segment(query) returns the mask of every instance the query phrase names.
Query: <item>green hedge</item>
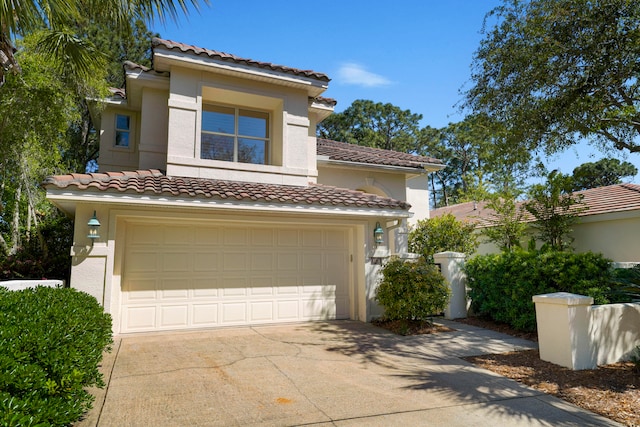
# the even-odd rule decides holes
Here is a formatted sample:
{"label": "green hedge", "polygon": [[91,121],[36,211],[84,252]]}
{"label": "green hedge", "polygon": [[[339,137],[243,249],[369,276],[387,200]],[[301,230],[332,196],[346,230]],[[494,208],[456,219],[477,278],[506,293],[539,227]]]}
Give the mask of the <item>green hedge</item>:
{"label": "green hedge", "polygon": [[428,263],[422,258],[414,262],[408,262],[395,258],[385,264],[382,270],[383,277],[377,289],[375,298],[385,309],[384,318],[390,320],[424,320],[443,311],[449,301],[449,291],[444,278],[435,265]]}
{"label": "green hedge", "polygon": [[92,296],[69,288],[61,289],[42,287],[20,291],[8,291],[0,286],[0,426],[31,426],[42,425],[65,426],[77,421],[91,406],[93,398],[84,388],[91,386],[105,386],[98,368],[103,352],[112,343],[111,319]]}
{"label": "green hedge", "polygon": [[472,308],[477,314],[487,316],[497,321],[506,323],[519,330],[532,331],[536,329],[535,308],[531,298],[535,295],[564,291],[593,297],[596,304],[605,304],[609,302],[611,279],[610,261],[599,254],[588,252],[579,254],[554,251],[517,251],[474,257],[467,262],[465,268],[468,278],[469,296],[472,301]]}

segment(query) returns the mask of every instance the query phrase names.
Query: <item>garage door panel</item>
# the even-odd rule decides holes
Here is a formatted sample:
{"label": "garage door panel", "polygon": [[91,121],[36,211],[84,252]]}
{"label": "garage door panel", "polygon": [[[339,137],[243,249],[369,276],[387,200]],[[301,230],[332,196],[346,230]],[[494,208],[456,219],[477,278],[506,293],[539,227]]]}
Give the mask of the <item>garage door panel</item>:
{"label": "garage door panel", "polygon": [[278,229],[276,232],[277,236],[276,243],[277,246],[282,248],[289,247],[296,247],[300,246],[299,237],[299,230],[283,229]]}
{"label": "garage door panel", "polygon": [[227,324],[233,323],[234,324],[243,323],[247,323],[247,303],[243,302],[238,302],[234,303],[222,303],[222,323]]}
{"label": "garage door panel", "polygon": [[217,297],[219,293],[218,284],[218,280],[215,278],[195,278],[191,280],[192,286],[192,296],[195,298],[208,298]]}
{"label": "garage door panel", "polygon": [[193,325],[198,326],[215,326],[218,322],[218,303],[210,303],[208,304],[194,304],[192,307],[192,321]]}
{"label": "garage door panel", "polygon": [[174,279],[164,279],[160,280],[159,284],[158,295],[159,299],[165,300],[188,299],[190,296],[189,287],[189,282],[183,278],[178,278]]}
{"label": "garage door panel", "polygon": [[274,244],[274,235],[273,230],[267,229],[252,229],[250,233],[251,237],[251,246],[265,246],[272,247]]}
{"label": "garage door panel", "polygon": [[186,327],[188,324],[188,315],[189,309],[188,305],[184,304],[182,305],[164,305],[160,308],[159,313],[160,317],[159,322],[159,327],[165,329],[163,328],[167,328]]}
{"label": "garage door panel", "polygon": [[221,245],[220,236],[221,229],[217,228],[207,227],[200,227],[197,231],[194,236],[193,243],[194,245],[215,247]]}
{"label": "garage door panel", "polygon": [[178,252],[168,252],[163,254],[161,268],[163,272],[179,272],[184,273],[189,272],[193,269],[190,262],[192,255],[188,253],[186,249],[184,251]]}
{"label": "garage door panel", "polygon": [[235,252],[228,252],[223,254],[223,271],[245,271],[249,270],[249,257],[247,253]]}
{"label": "garage door panel", "polygon": [[208,246],[201,252],[192,253],[191,256],[193,260],[193,271],[198,272],[208,272],[213,273],[220,270],[219,263],[220,255],[214,252],[218,249]]}
{"label": "garage door panel", "polygon": [[273,301],[262,301],[258,302],[251,302],[249,306],[250,314],[250,321],[255,322],[273,321],[274,317],[274,305]]}
{"label": "garage door panel", "polygon": [[322,247],[323,239],[322,237],[324,233],[320,230],[304,230],[302,233],[302,246],[307,247]]}
{"label": "garage door panel", "polygon": [[156,292],[157,284],[156,286],[157,279],[153,278],[146,278],[148,279],[140,278],[130,277],[124,290],[127,291],[124,296],[127,300],[140,302],[149,301],[154,301],[157,297]]}
{"label": "garage door panel", "polygon": [[252,253],[250,256],[250,263],[252,271],[265,271],[270,272],[275,269],[274,261],[274,257],[273,253],[265,252],[267,253]]}
{"label": "garage door panel", "polygon": [[138,273],[155,273],[158,269],[158,258],[160,254],[158,254],[155,248],[151,248],[135,251],[131,251],[127,256],[125,262],[125,266],[128,272],[133,274]]}
{"label": "garage door panel", "polygon": [[[133,225],[127,229],[122,280],[122,332],[169,329],[177,329],[338,318],[348,318],[350,306],[349,293],[351,264],[349,260],[350,232],[345,228],[314,229],[290,226],[208,226],[194,223],[190,225],[158,224],[153,226]],[[162,235],[162,244],[148,244],[155,238],[153,234]]]}
{"label": "garage door panel", "polygon": [[146,306],[128,307],[123,313],[124,327],[126,331],[149,330],[156,329],[156,305],[152,306]]}
{"label": "garage door panel", "polygon": [[192,243],[193,239],[192,233],[194,232],[193,228],[188,226],[177,226],[176,225],[169,227],[163,227],[163,245],[189,245]]}
{"label": "garage door panel", "polygon": [[249,242],[248,241],[248,230],[244,228],[223,228],[223,244],[226,246],[247,246]]}

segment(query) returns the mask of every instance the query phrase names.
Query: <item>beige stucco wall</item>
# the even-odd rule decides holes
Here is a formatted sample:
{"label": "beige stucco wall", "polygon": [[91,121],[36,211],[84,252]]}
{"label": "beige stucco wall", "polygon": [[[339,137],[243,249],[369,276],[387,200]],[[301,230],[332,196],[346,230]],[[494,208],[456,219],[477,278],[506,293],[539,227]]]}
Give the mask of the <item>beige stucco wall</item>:
{"label": "beige stucco wall", "polygon": [[[627,212],[586,216],[581,218],[579,223],[574,225],[572,235],[574,239],[572,246],[576,253],[591,251],[597,253],[601,253],[607,258],[617,262],[640,262],[640,212]],[[486,237],[480,235],[480,230],[478,232],[481,243],[477,253],[481,255],[500,252],[494,243],[487,242]],[[525,248],[530,237],[526,237],[522,243]],[[531,236],[534,230],[529,227],[527,236]]]}
{"label": "beige stucco wall", "polygon": [[599,215],[584,217],[580,223],[574,226],[574,241],[573,246],[577,252],[589,251],[602,253],[606,257],[617,262],[640,262],[640,212]]}

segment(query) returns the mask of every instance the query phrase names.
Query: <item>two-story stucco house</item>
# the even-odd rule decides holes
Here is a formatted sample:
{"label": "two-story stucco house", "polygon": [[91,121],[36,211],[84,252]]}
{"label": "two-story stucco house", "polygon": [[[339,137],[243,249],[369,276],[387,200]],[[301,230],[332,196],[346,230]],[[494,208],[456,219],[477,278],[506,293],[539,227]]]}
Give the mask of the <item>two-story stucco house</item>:
{"label": "two-story stucco house", "polygon": [[[153,39],[153,69],[125,63],[126,89],[115,91],[100,114],[99,172],[49,177],[44,184],[49,200],[76,219],[70,285],[96,297],[113,317],[115,333],[184,329],[325,319],[357,319],[365,321],[380,313],[373,299],[380,257],[406,252],[406,224],[428,216],[427,174],[444,166],[439,160],[325,140],[316,140],[315,125],[332,113],[336,101],[321,97],[330,79],[322,73],[266,63],[160,39]],[[373,241],[378,223],[384,232],[382,243]],[[100,225],[89,234],[89,221],[95,216]]]}

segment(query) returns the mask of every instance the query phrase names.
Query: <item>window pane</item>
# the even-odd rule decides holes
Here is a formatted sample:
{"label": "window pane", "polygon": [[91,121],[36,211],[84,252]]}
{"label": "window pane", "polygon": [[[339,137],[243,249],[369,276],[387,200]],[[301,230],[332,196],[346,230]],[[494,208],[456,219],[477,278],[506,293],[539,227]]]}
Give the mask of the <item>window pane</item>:
{"label": "window pane", "polygon": [[235,110],[231,108],[215,106],[206,106],[202,117],[202,130],[213,132],[224,133],[233,135],[235,132],[235,125],[234,121],[235,117]]}
{"label": "window pane", "polygon": [[116,114],[116,129],[121,130],[130,130],[130,117],[127,115]]}
{"label": "window pane", "polygon": [[129,147],[129,132],[127,131],[116,131],[116,137],[115,144],[116,146],[125,147]]}
{"label": "window pane", "polygon": [[267,164],[266,154],[267,156],[267,142],[264,140],[258,140],[239,138],[238,141],[238,162],[258,164]]}
{"label": "window pane", "polygon": [[244,136],[250,136],[260,138],[268,138],[268,113],[244,110],[240,110],[239,114],[239,124],[238,122],[239,129],[238,134]]}
{"label": "window pane", "polygon": [[228,161],[234,161],[234,139],[233,137],[217,135],[202,133],[201,140],[201,159],[208,159]]}

